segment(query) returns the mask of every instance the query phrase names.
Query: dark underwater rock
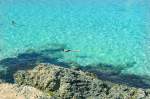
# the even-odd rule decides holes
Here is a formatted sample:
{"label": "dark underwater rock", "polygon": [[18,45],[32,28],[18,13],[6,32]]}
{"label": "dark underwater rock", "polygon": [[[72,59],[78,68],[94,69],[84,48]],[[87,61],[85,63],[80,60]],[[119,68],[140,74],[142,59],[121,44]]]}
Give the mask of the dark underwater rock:
{"label": "dark underwater rock", "polygon": [[56,98],[57,99],[150,99],[150,90],[146,89],[148,90],[138,88],[130,87],[124,85],[114,84],[110,82],[100,80],[93,74],[88,72],[84,72],[80,70],[77,70],[60,67],[55,65],[47,64],[40,64],[32,70],[23,71],[19,71],[14,75],[15,81],[17,84],[22,85],[29,85],[39,89],[43,91],[44,92],[48,93],[52,96],[55,96]]}

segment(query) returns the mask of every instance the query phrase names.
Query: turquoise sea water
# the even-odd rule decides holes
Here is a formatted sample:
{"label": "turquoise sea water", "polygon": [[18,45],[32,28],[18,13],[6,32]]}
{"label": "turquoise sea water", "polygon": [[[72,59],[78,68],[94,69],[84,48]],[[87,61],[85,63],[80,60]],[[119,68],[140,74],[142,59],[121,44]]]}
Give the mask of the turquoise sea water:
{"label": "turquoise sea water", "polygon": [[0,0],[0,60],[8,58],[16,57],[19,53],[23,53],[30,50],[40,51],[45,49],[49,49],[55,47],[63,47],[66,49],[80,50],[80,52],[72,52],[66,53],[62,51],[59,54],[57,53],[58,61],[69,62],[76,62],[81,65],[84,66],[91,64],[97,64],[99,63],[110,64],[113,66],[125,66],[130,63],[127,68],[121,71],[122,73],[142,75],[150,75],[150,0],[37,0]]}

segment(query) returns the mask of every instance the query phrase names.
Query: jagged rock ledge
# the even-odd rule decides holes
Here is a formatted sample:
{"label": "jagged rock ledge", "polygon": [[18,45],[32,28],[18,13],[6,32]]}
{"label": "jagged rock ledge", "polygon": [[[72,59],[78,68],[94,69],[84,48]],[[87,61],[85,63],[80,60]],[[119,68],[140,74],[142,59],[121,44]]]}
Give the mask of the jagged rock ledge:
{"label": "jagged rock ledge", "polygon": [[150,99],[150,90],[148,89],[143,89],[125,86],[125,85],[114,84],[110,82],[103,81],[97,78],[94,74],[86,72],[80,71],[82,70],[77,70],[65,68],[59,66],[48,64],[40,64],[33,69],[34,70],[19,71],[14,75],[15,81],[18,85],[31,86],[36,88],[51,96],[52,97],[48,99],[50,99],[53,97],[55,99]]}

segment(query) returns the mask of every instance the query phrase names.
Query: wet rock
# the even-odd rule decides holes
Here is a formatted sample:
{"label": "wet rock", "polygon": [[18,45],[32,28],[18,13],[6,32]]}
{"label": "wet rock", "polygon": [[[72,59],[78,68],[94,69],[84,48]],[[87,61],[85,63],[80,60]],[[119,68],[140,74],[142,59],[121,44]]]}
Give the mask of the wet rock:
{"label": "wet rock", "polygon": [[22,71],[18,71],[14,76],[16,83],[20,85],[29,85],[39,89],[43,91],[44,92],[48,93],[53,96],[58,97],[55,99],[149,99],[150,97],[150,91],[138,88],[129,87],[124,85],[114,84],[110,82],[99,80],[94,74],[86,72],[79,70],[65,68],[49,64],[40,64],[32,70]]}

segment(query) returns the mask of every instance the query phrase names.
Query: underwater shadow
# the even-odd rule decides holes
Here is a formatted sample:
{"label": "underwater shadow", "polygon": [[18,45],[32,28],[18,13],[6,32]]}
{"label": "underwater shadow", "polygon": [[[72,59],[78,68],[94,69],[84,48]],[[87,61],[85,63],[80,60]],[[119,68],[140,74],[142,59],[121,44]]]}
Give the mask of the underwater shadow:
{"label": "underwater shadow", "polygon": [[[48,63],[57,65],[65,67],[68,67],[68,64],[64,62],[59,61],[59,59],[62,59],[63,57],[64,56],[60,53],[62,52],[64,48],[51,48],[49,49],[45,49],[37,52],[37,51],[28,52],[27,50],[27,52],[18,54],[18,56],[13,58],[7,58],[0,60],[0,64],[1,68],[6,68],[6,71],[0,71],[0,79],[2,79],[7,82],[14,82],[13,75],[16,71],[21,70],[31,69],[35,67],[37,64],[42,63]],[[55,54],[57,53],[57,55],[53,55]],[[54,56],[56,57],[53,57]]]}
{"label": "underwater shadow", "polygon": [[[50,48],[43,49],[38,51],[35,51],[29,50],[23,53],[18,54],[18,56],[16,57],[11,58],[7,58],[0,60],[0,67],[2,67],[6,69],[6,71],[0,71],[0,79],[3,79],[4,81],[13,83],[14,82],[13,75],[16,71],[21,70],[25,70],[34,68],[37,64],[42,63],[48,63],[58,65],[64,67],[70,68],[70,67],[74,66],[84,71],[88,71],[96,74],[98,78],[102,79],[103,80],[110,81],[114,83],[124,84],[132,87],[145,88],[150,88],[150,77],[148,76],[145,77],[141,76],[125,74],[122,73],[122,70],[124,70],[130,67],[135,66],[133,65],[137,63],[135,62],[127,63],[126,66],[115,66],[111,64],[106,64],[101,62],[97,64],[91,64],[86,66],[82,66],[77,63],[68,63],[63,61],[59,61],[59,60],[64,58],[63,54],[62,53],[65,48],[66,50],[66,46],[64,44],[63,46],[58,44],[56,45],[54,45]],[[86,58],[86,56],[85,56],[81,58]]]}
{"label": "underwater shadow", "polygon": [[140,76],[132,74],[124,74],[123,75],[122,70],[124,70],[132,66],[135,66],[133,65],[137,63],[133,62],[131,63],[127,63],[127,65],[125,66],[114,66],[110,64],[100,63],[93,66],[94,65],[89,65],[84,67],[83,69],[82,67],[82,70],[91,72],[96,74],[98,78],[106,81],[110,81],[114,83],[122,84],[132,87],[142,88],[147,89],[145,88],[150,88],[150,76]]}

